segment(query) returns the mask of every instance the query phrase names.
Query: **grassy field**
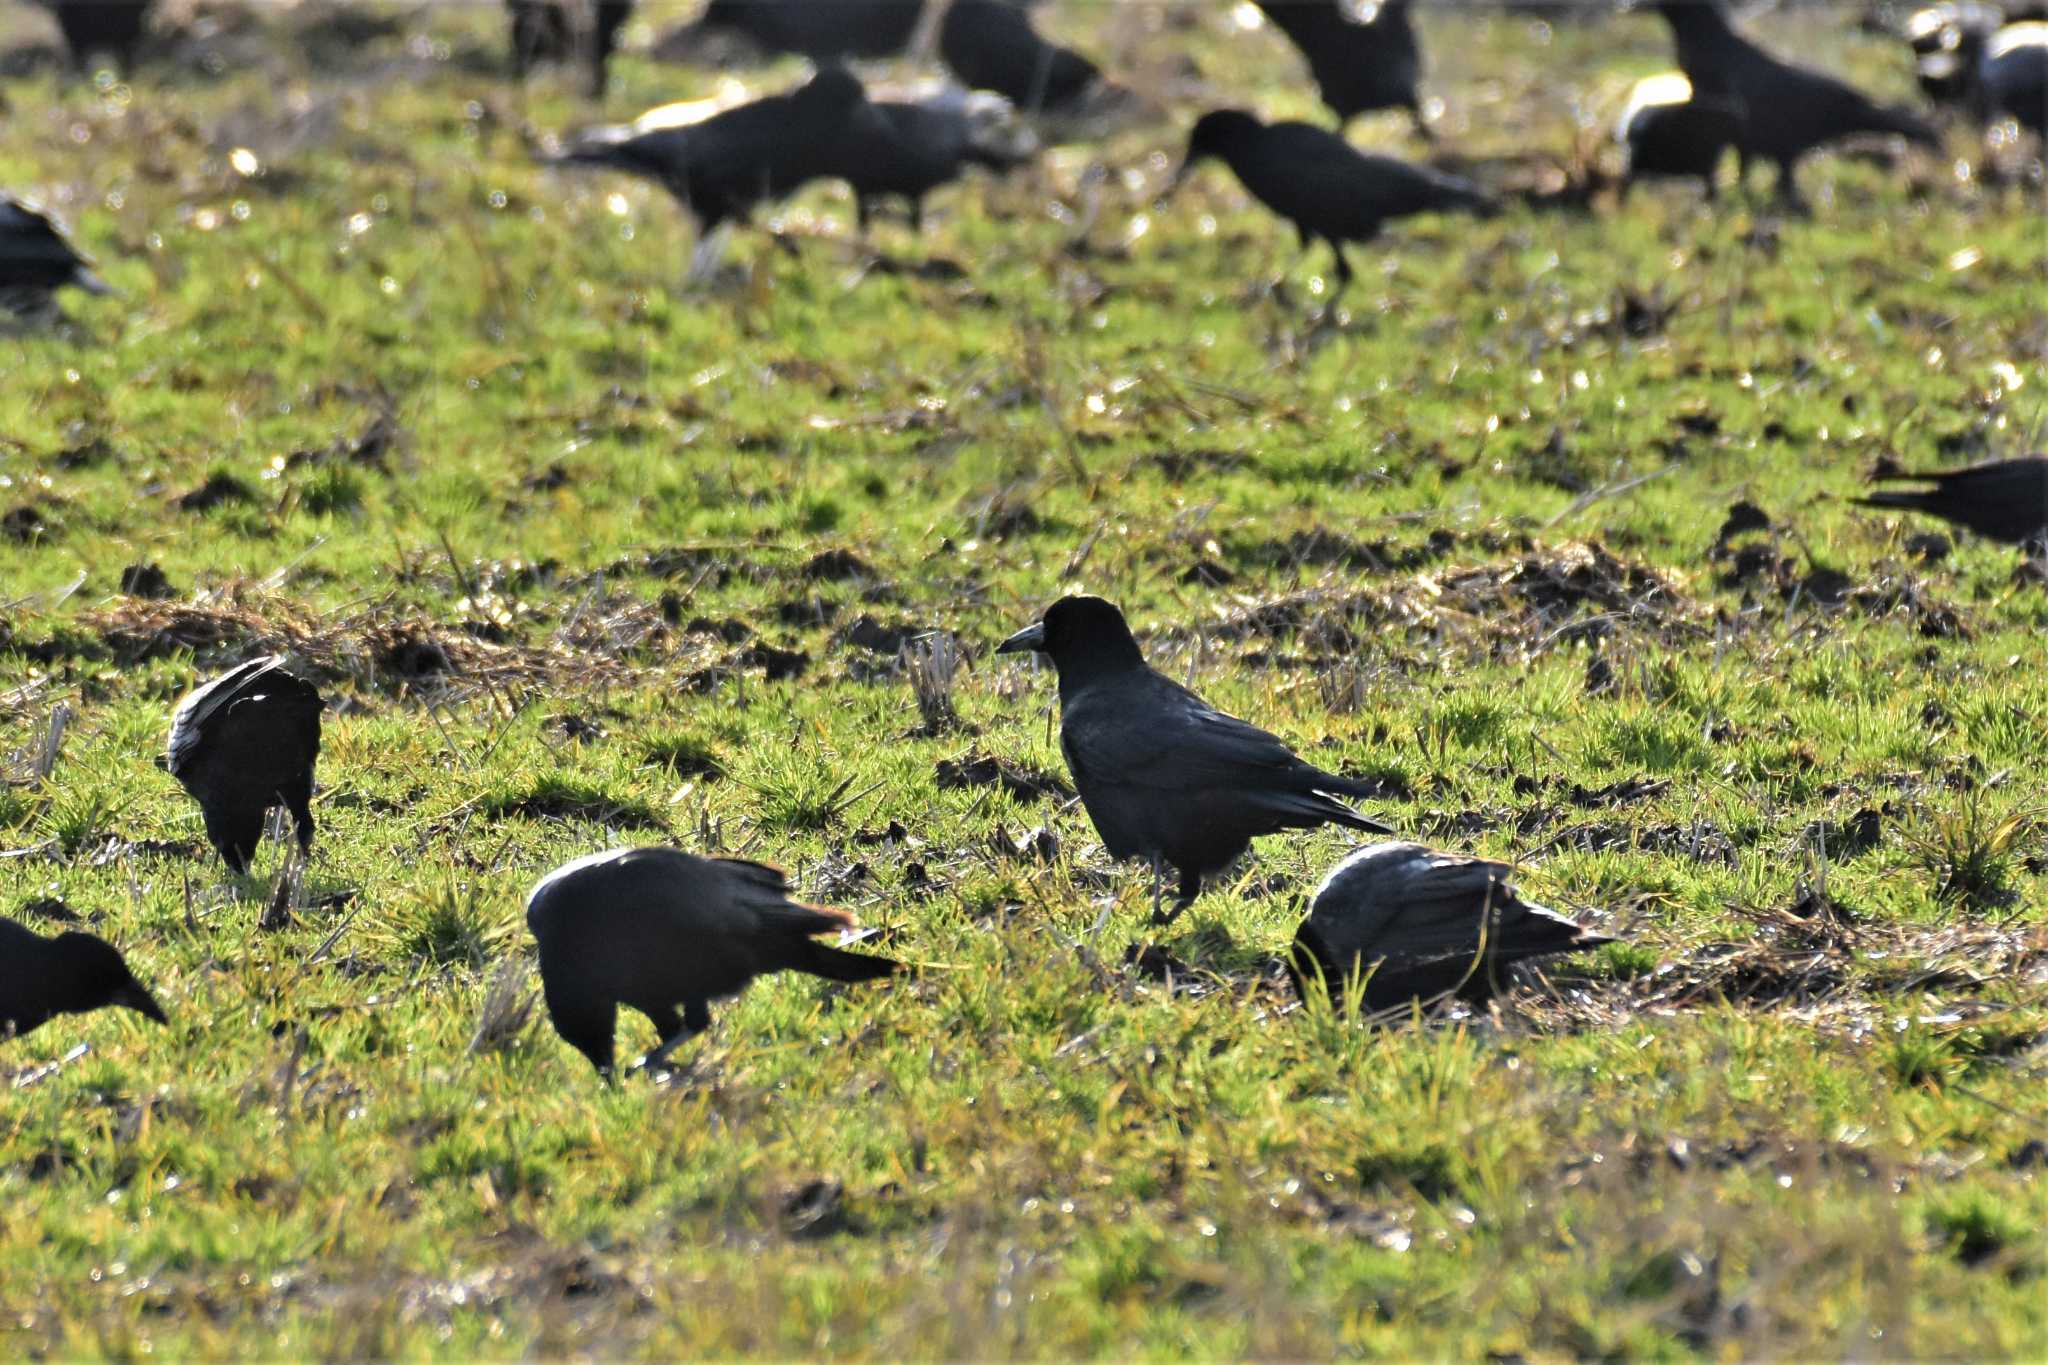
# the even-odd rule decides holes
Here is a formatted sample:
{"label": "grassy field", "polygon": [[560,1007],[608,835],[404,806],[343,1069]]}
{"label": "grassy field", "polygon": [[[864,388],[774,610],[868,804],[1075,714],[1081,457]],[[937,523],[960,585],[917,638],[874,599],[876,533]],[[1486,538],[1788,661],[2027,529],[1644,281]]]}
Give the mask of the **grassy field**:
{"label": "grassy field", "polygon": [[[0,333],[0,911],[44,926],[54,898],[122,946],[174,1019],[70,1018],[0,1048],[0,1352],[10,1356],[515,1354],[2037,1356],[2048,1346],[2048,812],[2042,802],[2048,597],[2010,551],[1847,503],[1880,460],[1932,465],[2039,450],[2048,416],[2041,191],[1935,165],[1824,157],[1809,168],[1810,219],[1675,187],[1580,211],[1414,222],[1372,248],[1337,316],[1288,233],[1216,170],[1157,208],[1191,112],[1208,101],[1310,111],[1294,59],[1226,12],[1062,4],[1050,13],[1164,112],[1011,178],[942,191],[922,239],[889,222],[860,244],[839,190],[807,192],[778,216],[791,250],[742,232],[715,282],[684,286],[691,229],[658,190],[534,163],[542,135],[713,89],[726,76],[642,56],[679,7],[646,4],[603,112],[559,78],[509,85],[494,8],[446,6],[347,44],[324,9],[182,39],[130,88],[33,73],[0,87],[0,180],[57,208],[123,297],[71,300],[62,326]],[[1063,781],[1050,675],[988,649],[1070,588],[1121,600],[1157,663],[1334,768],[1384,780],[1374,812],[1421,839],[1520,861],[1527,890],[1628,941],[1557,967],[1487,1012],[1383,1030],[1297,1003],[1278,964],[1312,881],[1347,845],[1335,832],[1272,838],[1155,942],[1142,872],[1109,864]],[[672,1077],[605,1088],[537,1015],[523,891],[570,855],[654,840],[779,861],[808,896],[853,908],[916,973],[875,989],[776,977],[724,1008]],[[228,879],[158,755],[174,697],[222,665],[279,648],[329,697],[314,859],[299,879],[267,841],[250,879]],[[1668,62],[1662,28],[1641,15],[1548,31],[1524,19],[1430,14],[1445,143],[1506,178],[1598,139],[1630,79]],[[1821,9],[1761,21],[1770,41],[1904,97],[1899,51]],[[919,689],[902,642],[946,631],[962,663]],[[41,41],[41,16],[11,7],[0,36]],[[1357,137],[1427,151],[1396,118]],[[69,712],[53,769],[36,762],[57,711]],[[1721,536],[1743,502],[1768,526]]]}

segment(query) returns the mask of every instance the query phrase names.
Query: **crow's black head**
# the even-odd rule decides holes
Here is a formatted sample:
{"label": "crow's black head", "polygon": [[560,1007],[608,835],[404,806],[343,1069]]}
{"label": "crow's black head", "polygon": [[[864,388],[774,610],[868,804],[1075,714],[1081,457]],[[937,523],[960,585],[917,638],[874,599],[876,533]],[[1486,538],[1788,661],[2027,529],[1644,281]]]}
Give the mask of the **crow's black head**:
{"label": "crow's black head", "polygon": [[1050,657],[1063,678],[1143,666],[1142,655],[1121,611],[1107,600],[1091,596],[1067,596],[1054,603],[1039,622],[1007,638],[996,652],[1040,652]]}
{"label": "crow's black head", "polygon": [[112,945],[93,935],[74,931],[65,933],[54,941],[53,979],[61,984],[71,1012],[116,1005],[132,1009],[159,1023],[168,1021],[150,992],[135,978],[119,952]]}

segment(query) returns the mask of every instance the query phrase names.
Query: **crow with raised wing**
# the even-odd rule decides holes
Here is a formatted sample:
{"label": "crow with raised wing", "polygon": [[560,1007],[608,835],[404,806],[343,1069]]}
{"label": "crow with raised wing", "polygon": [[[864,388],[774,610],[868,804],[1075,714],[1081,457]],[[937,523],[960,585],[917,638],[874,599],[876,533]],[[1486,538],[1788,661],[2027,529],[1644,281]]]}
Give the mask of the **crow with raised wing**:
{"label": "crow with raised wing", "polygon": [[270,808],[283,805],[293,815],[300,852],[309,851],[316,830],[310,808],[324,703],[315,686],[286,670],[280,656],[252,659],[188,693],[174,710],[167,752],[167,770],[200,805],[209,840],[233,873],[246,873]]}
{"label": "crow with raised wing", "polygon": [[1365,1012],[1376,1012],[1453,993],[1475,1003],[1489,998],[1499,986],[1503,969],[1518,961],[1596,947],[1614,941],[1521,896],[1508,880],[1515,869],[1502,863],[1436,851],[1411,842],[1383,842],[1360,847],[1341,860],[1318,886],[1292,948],[1288,969],[1301,999],[1328,992],[1333,999],[1350,999],[1355,991]]}
{"label": "crow with raised wing", "polygon": [[853,927],[852,916],[841,910],[792,902],[781,870],[755,862],[702,858],[665,846],[597,853],[565,864],[536,883],[527,900],[527,923],[537,942],[545,1002],[557,1032],[607,1077],[613,1073],[617,1009],[625,1005],[652,1021],[662,1042],[645,1064],[657,1067],[673,1049],[710,1026],[709,1001],[736,996],[757,976],[790,969],[833,981],[858,982],[892,975],[901,965],[888,958],[848,952],[818,940]]}
{"label": "crow with raised wing", "polygon": [[1344,244],[1369,241],[1392,219],[1429,212],[1494,212],[1496,203],[1477,184],[1424,166],[1360,152],[1336,134],[1306,123],[1290,121],[1267,124],[1245,111],[1225,109],[1204,113],[1191,130],[1186,155],[1168,194],[1176,190],[1206,158],[1222,159],[1254,197],[1295,226],[1304,250],[1321,238],[1334,252],[1340,291],[1354,278]]}
{"label": "crow with raised wing", "polygon": [[47,939],[13,920],[0,919],[0,1040],[29,1033],[57,1015],[88,1012],[108,1007],[128,1007],[161,1024],[167,1018],[152,995],[134,976],[118,950],[99,937],[75,930]]}
{"label": "crow with raised wing", "polygon": [[[1375,786],[1327,772],[1302,760],[1273,735],[1211,706],[1192,692],[1147,666],[1119,608],[1097,597],[1065,597],[1051,605],[1040,621],[1003,640],[997,653],[1034,651],[1048,656],[1057,671],[1061,710],[1060,743],[1083,805],[1111,856],[1147,862],[1153,870],[1154,924],[1170,923],[1198,897],[1203,879],[1233,863],[1257,836],[1333,823],[1364,831],[1389,832],[1334,797],[1376,795]],[[1170,913],[1160,908],[1164,868],[1178,873],[1177,901]]]}

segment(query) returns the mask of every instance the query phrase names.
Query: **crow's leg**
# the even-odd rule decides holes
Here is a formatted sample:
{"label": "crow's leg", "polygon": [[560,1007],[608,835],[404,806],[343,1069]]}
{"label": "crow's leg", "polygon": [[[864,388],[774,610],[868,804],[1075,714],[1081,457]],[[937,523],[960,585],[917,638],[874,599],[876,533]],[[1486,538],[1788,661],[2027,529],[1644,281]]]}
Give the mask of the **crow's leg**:
{"label": "crow's leg", "polygon": [[647,1055],[642,1064],[644,1069],[651,1071],[663,1066],[675,1049],[704,1031],[709,1025],[708,1007],[704,1000],[686,1001],[680,1020],[673,1009],[667,1012],[666,1021],[650,1014],[665,1039],[655,1051]]}
{"label": "crow's leg", "polygon": [[1156,927],[1170,924],[1190,907],[1200,892],[1200,874],[1192,870],[1184,870],[1181,874],[1176,900],[1171,910],[1162,912],[1157,908],[1156,900],[1152,922]]}

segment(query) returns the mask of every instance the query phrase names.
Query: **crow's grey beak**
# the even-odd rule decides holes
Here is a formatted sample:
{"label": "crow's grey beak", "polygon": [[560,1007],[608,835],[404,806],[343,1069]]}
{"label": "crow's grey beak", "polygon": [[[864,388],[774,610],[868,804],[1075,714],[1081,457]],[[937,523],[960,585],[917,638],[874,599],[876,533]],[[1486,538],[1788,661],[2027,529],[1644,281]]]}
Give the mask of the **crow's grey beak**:
{"label": "crow's grey beak", "polygon": [[1037,622],[1013,634],[997,646],[995,653],[1032,652],[1044,652],[1046,645],[1044,626],[1042,622]]}
{"label": "crow's grey beak", "polygon": [[122,989],[111,1003],[132,1009],[159,1023],[168,1023],[167,1018],[151,994],[139,985],[130,985]]}

